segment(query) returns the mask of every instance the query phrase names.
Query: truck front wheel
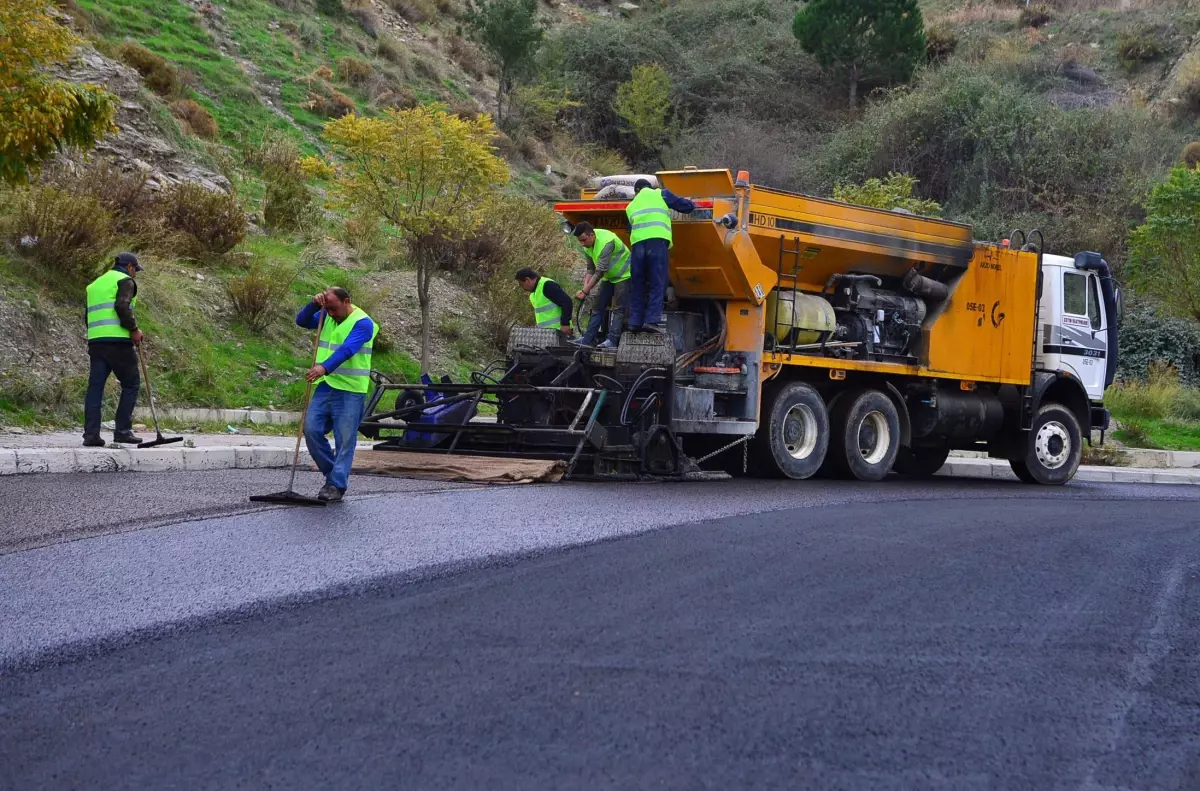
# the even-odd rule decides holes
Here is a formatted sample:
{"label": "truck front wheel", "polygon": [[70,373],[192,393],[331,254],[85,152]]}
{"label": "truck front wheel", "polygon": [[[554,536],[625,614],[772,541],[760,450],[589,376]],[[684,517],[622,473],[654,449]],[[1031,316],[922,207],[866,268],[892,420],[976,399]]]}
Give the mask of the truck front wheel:
{"label": "truck front wheel", "polygon": [[1078,420],[1070,410],[1058,403],[1047,403],[1038,410],[1026,439],[1025,453],[1021,458],[1009,460],[1012,470],[1022,482],[1048,485],[1063,485],[1074,477],[1082,458],[1082,434]]}
{"label": "truck front wheel", "polygon": [[865,390],[855,393],[849,393],[840,398],[834,421],[833,435],[830,447],[830,460],[834,469],[844,476],[864,481],[878,481],[883,479],[891,469],[900,446],[900,424],[898,411],[889,397],[878,390]]}
{"label": "truck front wheel", "polygon": [[777,389],[766,410],[766,419],[754,439],[751,451],[758,469],[770,476],[805,480],[815,474],[824,460],[830,441],[829,416],[823,399],[815,389],[804,383],[794,382]]}

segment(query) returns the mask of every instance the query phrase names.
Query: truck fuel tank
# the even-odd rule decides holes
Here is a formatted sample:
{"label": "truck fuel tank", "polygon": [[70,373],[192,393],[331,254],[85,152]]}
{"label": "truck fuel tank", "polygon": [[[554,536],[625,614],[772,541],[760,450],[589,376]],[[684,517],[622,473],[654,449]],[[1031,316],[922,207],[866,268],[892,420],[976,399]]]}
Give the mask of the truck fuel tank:
{"label": "truck fuel tank", "polygon": [[836,317],[832,305],[821,297],[783,288],[773,290],[766,299],[766,327],[779,345],[789,344],[788,336],[793,327],[797,330],[796,337],[791,341],[797,345],[818,342],[822,333],[832,333],[836,328]]}

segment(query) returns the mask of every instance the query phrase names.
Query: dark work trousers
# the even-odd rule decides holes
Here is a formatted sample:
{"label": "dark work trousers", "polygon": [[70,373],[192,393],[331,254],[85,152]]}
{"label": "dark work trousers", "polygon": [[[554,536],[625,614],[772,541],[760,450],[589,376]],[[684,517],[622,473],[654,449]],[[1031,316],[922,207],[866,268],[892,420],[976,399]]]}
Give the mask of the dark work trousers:
{"label": "dark work trousers", "polygon": [[631,270],[628,325],[632,328],[661,322],[669,273],[668,264],[669,243],[662,239],[650,239],[634,244],[631,251]]}
{"label": "dark work trousers", "polygon": [[90,371],[85,403],[85,436],[99,436],[102,419],[101,413],[104,390],[109,374],[114,374],[122,387],[115,418],[115,429],[117,433],[132,432],[132,416],[136,403],[140,385],[139,367],[137,355],[133,343],[89,343]]}

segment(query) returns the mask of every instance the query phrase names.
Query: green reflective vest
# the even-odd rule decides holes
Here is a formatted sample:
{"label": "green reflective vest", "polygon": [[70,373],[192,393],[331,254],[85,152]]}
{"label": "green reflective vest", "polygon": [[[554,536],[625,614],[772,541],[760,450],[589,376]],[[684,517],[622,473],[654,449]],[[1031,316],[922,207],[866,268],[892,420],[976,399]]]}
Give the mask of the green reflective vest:
{"label": "green reflective vest", "polygon": [[587,253],[593,264],[597,264],[600,254],[611,241],[614,245],[613,253],[610,259],[610,268],[602,274],[604,280],[615,284],[630,279],[630,251],[616,234],[610,231],[602,229],[595,229],[595,241],[590,249],[586,249]]}
{"label": "green reflective vest", "polygon": [[643,188],[627,206],[626,211],[631,227],[630,237],[631,245],[650,239],[665,239],[672,246],[672,235],[670,211],[659,189]]}
{"label": "green reflective vest", "polygon": [[[372,320],[374,325],[371,337],[354,355],[347,359],[333,372],[320,379],[334,389],[365,394],[369,391],[373,343],[380,326]],[[362,309],[356,307],[343,321],[337,322],[327,315],[320,339],[317,360],[318,364],[322,364],[332,356],[346,341],[357,322],[364,318],[370,318]]]}
{"label": "green reflective vest", "polygon": [[561,308],[544,295],[544,289],[547,284],[555,282],[541,276],[535,289],[529,295],[529,300],[533,308],[536,326],[540,328],[558,328],[563,325]]}
{"label": "green reflective vest", "polygon": [[[122,327],[115,306],[119,283],[131,276],[116,269],[111,269],[91,282],[86,288],[87,308],[87,337],[88,341],[110,338],[131,339],[131,332]],[[132,308],[136,303],[136,295],[130,302]]]}

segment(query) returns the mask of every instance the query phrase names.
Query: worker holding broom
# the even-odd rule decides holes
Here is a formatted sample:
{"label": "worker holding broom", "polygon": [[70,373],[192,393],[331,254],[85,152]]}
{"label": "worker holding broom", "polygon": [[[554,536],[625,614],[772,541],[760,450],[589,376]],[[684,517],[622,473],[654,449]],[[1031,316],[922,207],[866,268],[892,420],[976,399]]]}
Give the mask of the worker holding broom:
{"label": "worker holding broom", "polygon": [[85,402],[85,418],[83,445],[89,447],[103,447],[105,443],[101,436],[102,404],[105,387],[110,374],[114,374],[122,387],[115,415],[114,442],[138,445],[142,440],[132,432],[132,417],[138,395],[139,385],[138,358],[135,348],[144,339],[133,314],[137,291],[135,277],[143,268],[134,254],[123,252],[116,256],[112,268],[86,286],[86,323],[90,369]]}
{"label": "worker holding broom", "polygon": [[[354,306],[346,288],[334,287],[316,295],[296,316],[297,326],[318,330],[319,336],[314,366],[305,374],[308,384],[317,384],[306,410],[304,433],[307,447],[318,468],[327,478],[316,497],[325,502],[340,502],[346,491],[366,395],[369,389],[373,343],[379,326],[360,308]],[[332,430],[336,448],[331,448],[326,436]]]}

